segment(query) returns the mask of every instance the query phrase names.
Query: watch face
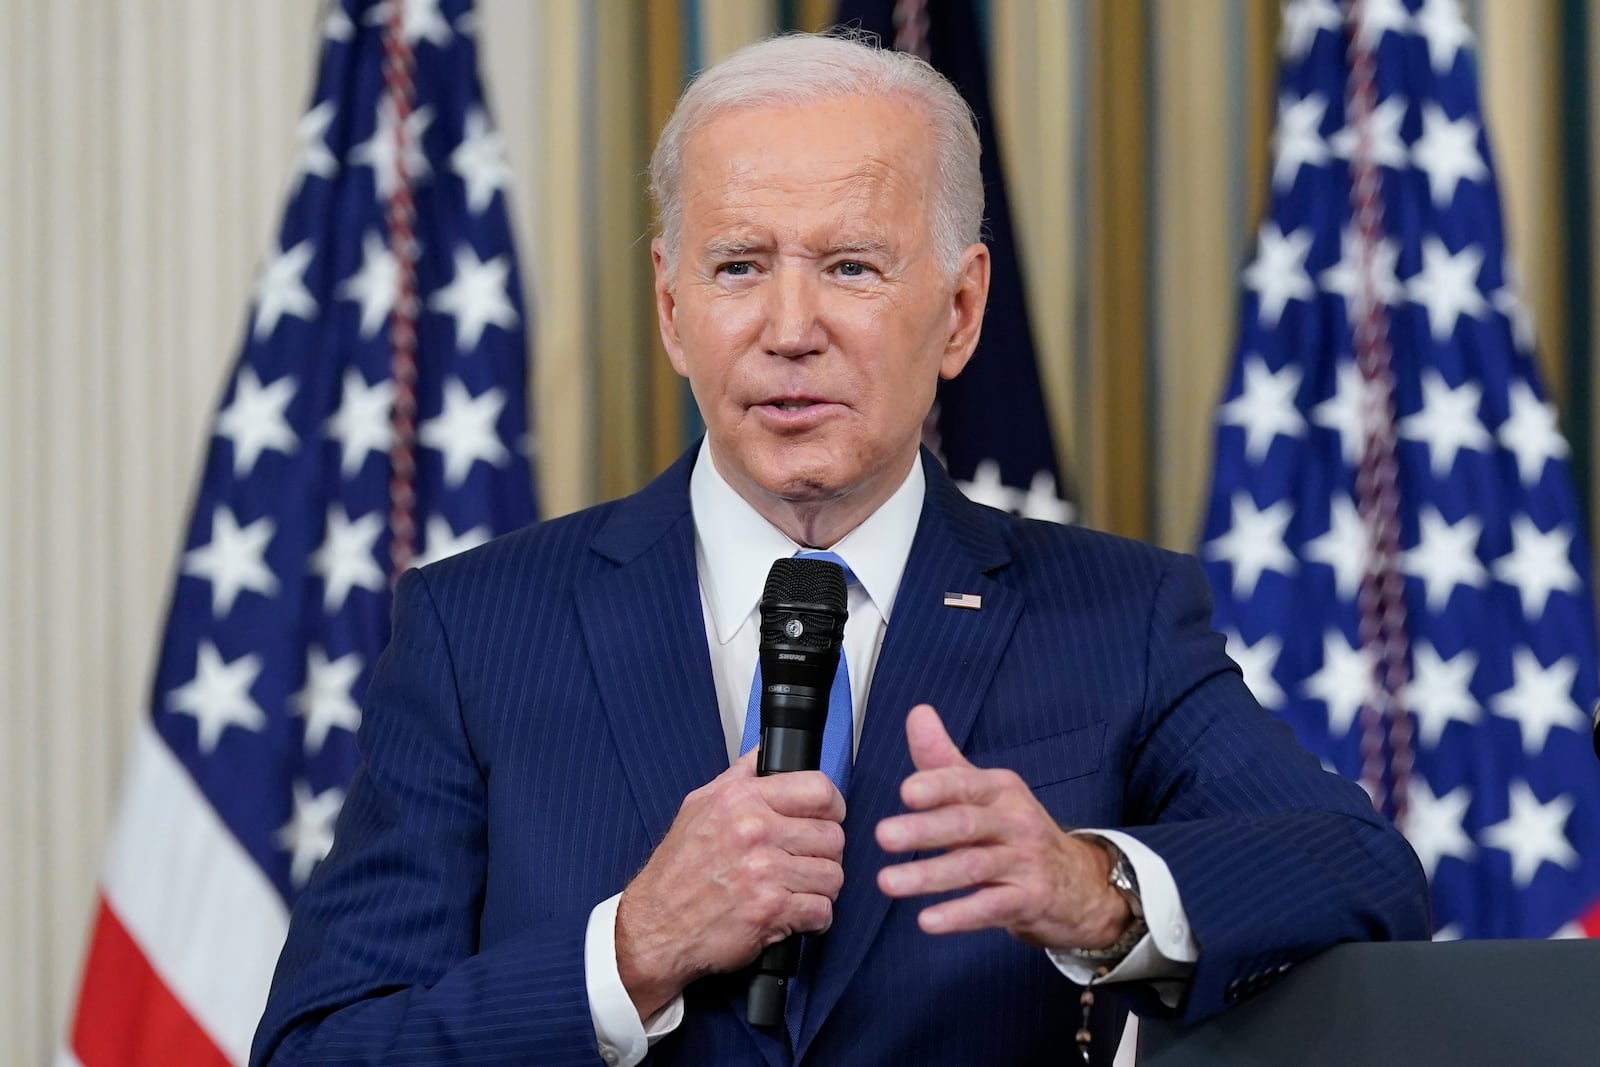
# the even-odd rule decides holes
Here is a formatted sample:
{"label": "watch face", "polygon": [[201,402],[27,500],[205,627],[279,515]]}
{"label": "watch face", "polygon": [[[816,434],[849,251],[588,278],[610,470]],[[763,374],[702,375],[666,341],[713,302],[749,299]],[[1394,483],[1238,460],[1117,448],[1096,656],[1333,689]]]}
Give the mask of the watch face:
{"label": "watch face", "polygon": [[1143,919],[1142,901],[1140,897],[1136,878],[1133,873],[1131,865],[1125,855],[1120,855],[1112,867],[1109,877],[1110,884],[1126,899],[1135,918]]}

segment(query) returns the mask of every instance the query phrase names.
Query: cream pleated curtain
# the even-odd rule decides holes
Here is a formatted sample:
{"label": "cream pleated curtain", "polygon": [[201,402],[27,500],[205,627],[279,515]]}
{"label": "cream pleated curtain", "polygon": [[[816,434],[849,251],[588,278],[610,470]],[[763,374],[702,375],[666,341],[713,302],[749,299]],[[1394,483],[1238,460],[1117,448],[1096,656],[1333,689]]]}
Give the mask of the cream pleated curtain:
{"label": "cream pleated curtain", "polygon": [[[18,0],[0,5],[0,629],[0,1064],[48,1063],[74,996],[106,828],[117,797],[129,728],[146,710],[151,673],[204,441],[243,329],[253,271],[277,224],[298,118],[310,91],[319,0]],[[1236,272],[1260,206],[1273,106],[1275,5],[1267,0],[987,0],[996,106],[1057,442],[1091,523],[1190,549],[1208,474],[1211,412],[1230,353]],[[552,515],[633,489],[682,447],[693,425],[683,390],[655,351],[641,174],[652,138],[690,63],[714,58],[785,23],[811,27],[827,17],[829,0],[479,0],[487,92],[509,149],[512,206],[537,329],[533,394],[544,510]],[[1590,338],[1566,338],[1566,222],[1559,123],[1561,0],[1469,0],[1467,12],[1481,32],[1487,106],[1518,254],[1540,328],[1547,379],[1563,398],[1572,345],[1591,366]]]}

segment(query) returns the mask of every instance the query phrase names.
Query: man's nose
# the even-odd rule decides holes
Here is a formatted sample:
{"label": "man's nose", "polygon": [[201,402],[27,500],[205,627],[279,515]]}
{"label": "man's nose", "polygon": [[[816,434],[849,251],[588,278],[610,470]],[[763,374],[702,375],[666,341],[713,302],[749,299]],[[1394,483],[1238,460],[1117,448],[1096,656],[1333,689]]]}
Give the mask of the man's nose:
{"label": "man's nose", "polygon": [[763,335],[763,346],[769,353],[790,358],[796,358],[823,351],[827,343],[822,321],[819,282],[810,271],[779,266],[768,286],[768,296]]}

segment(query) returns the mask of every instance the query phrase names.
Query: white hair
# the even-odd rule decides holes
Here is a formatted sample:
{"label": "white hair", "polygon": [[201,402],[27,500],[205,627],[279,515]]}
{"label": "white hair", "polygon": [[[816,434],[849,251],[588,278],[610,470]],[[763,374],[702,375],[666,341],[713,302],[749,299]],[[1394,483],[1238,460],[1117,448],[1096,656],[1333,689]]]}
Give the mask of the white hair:
{"label": "white hair", "polygon": [[682,148],[692,134],[719,115],[738,109],[812,104],[843,97],[899,95],[924,108],[931,122],[937,174],[931,202],[931,231],[935,252],[946,274],[953,277],[965,248],[979,240],[983,214],[983,186],[979,162],[980,144],[973,113],[956,88],[925,61],[911,54],[876,47],[874,35],[847,31],[837,34],[789,34],[772,37],[747,46],[697,75],[681,96],[658,141],[649,165],[650,188],[656,207],[669,271],[676,266],[682,223]]}

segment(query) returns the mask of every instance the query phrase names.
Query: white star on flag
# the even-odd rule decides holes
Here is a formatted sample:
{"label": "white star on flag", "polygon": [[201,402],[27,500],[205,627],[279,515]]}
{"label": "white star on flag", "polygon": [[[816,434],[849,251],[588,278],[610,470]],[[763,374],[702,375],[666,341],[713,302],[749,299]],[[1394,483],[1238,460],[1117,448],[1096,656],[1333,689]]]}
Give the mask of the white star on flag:
{"label": "white star on flag", "polygon": [[[440,0],[402,0],[401,36],[407,44],[414,45],[424,40],[438,47],[443,47],[451,43],[452,33],[450,25],[439,10]],[[369,25],[385,26],[392,14],[392,0],[385,0],[370,9],[364,21]]]}
{"label": "white star on flag", "polygon": [[1465,648],[1447,661],[1426,641],[1418,641],[1412,645],[1412,680],[1406,691],[1408,709],[1416,717],[1418,738],[1429,748],[1437,747],[1448,724],[1456,721],[1472,726],[1480,720],[1482,709],[1470,693],[1470,685],[1478,664],[1478,656]]}
{"label": "white star on flag", "polygon": [[264,516],[241,529],[232,511],[226,505],[214,508],[210,541],[185,553],[182,573],[208,581],[211,585],[213,614],[219,618],[229,613],[240,592],[248,590],[266,596],[276,595],[279,580],[263,558],[275,531],[275,524],[269,516]]}
{"label": "white star on flag", "polygon": [[1339,438],[1341,457],[1347,465],[1354,466],[1359,463],[1365,446],[1365,428],[1368,408],[1387,402],[1377,387],[1369,385],[1353,359],[1338,363],[1336,374],[1336,387],[1333,395],[1313,407],[1310,414],[1312,423],[1335,432]]}
{"label": "white star on flag", "polygon": [[370,452],[387,455],[394,443],[392,412],[396,391],[395,383],[387,378],[368,386],[360,370],[347,366],[343,378],[340,408],[325,423],[326,434],[339,445],[341,452],[341,472],[346,479],[356,477]]}
{"label": "white star on flag", "polygon": [[[1353,228],[1346,226],[1341,233],[1341,258],[1336,264],[1324,270],[1318,277],[1322,290],[1342,296],[1348,319],[1354,325],[1364,309],[1365,289],[1369,273],[1362,266],[1362,246],[1359,235]],[[1375,244],[1370,279],[1378,301],[1387,306],[1397,305],[1405,298],[1405,287],[1397,276],[1399,246],[1393,239],[1383,238]]]}
{"label": "white star on flag", "polygon": [[308,651],[307,673],[304,687],[293,695],[291,703],[294,714],[305,719],[304,750],[311,755],[320,752],[331,728],[338,728],[354,733],[361,723],[361,709],[352,697],[353,688],[363,666],[361,656],[353,651],[330,663],[323,648],[312,645]]}
{"label": "white star on flag", "polygon": [[1013,490],[1002,482],[999,464],[995,461],[986,459],[977,463],[972,481],[957,483],[964,495],[973,502],[1008,512],[1012,510]]}
{"label": "white star on flag", "polygon": [[505,256],[498,256],[486,262],[480,260],[468,245],[457,245],[454,255],[455,274],[451,282],[434,293],[428,301],[429,307],[453,317],[455,322],[457,349],[464,352],[476,346],[485,327],[490,324],[509,330],[519,320],[506,289],[510,265]]}
{"label": "white star on flag", "polygon": [[[377,125],[370,138],[353,148],[350,159],[351,165],[372,167],[378,197],[385,200],[394,195],[400,185],[398,168],[397,133],[398,122],[395,107],[387,96],[379,104]],[[413,184],[419,183],[432,174],[421,140],[432,120],[432,107],[424,106],[410,113],[404,124],[404,159],[407,176]]]}
{"label": "white star on flag", "polygon": [[1276,326],[1289,300],[1307,301],[1315,297],[1315,287],[1305,267],[1312,240],[1311,229],[1304,228],[1285,236],[1275,223],[1267,222],[1260,229],[1257,258],[1241,273],[1245,285],[1258,293],[1260,319],[1268,326]]}
{"label": "white star on flag", "polygon": [[1417,545],[1402,554],[1402,568],[1406,574],[1420,578],[1424,584],[1426,605],[1431,612],[1438,614],[1445,608],[1455,588],[1459,585],[1482,589],[1488,582],[1488,573],[1477,555],[1477,546],[1482,530],[1481,520],[1470,513],[1454,524],[1447,523],[1436,507],[1427,506],[1419,511],[1419,539]]}
{"label": "white star on flag", "polygon": [[1529,516],[1518,514],[1511,520],[1512,550],[1494,561],[1492,567],[1496,579],[1517,589],[1525,616],[1530,622],[1539,619],[1544,613],[1550,593],[1557,590],[1576,595],[1582,590],[1582,584],[1570,560],[1572,531],[1558,526],[1548,531],[1540,531]]}
{"label": "white star on flag", "polygon": [[1413,163],[1427,174],[1432,198],[1438,208],[1448,208],[1462,179],[1481,183],[1488,179],[1488,172],[1477,146],[1479,124],[1468,116],[1452,122],[1438,104],[1428,101],[1422,106],[1422,132],[1412,147]]}
{"label": "white star on flag", "polygon": [[[1371,113],[1367,127],[1367,140],[1372,164],[1398,170],[1406,169],[1411,160],[1411,155],[1403,137],[1401,128],[1408,109],[1408,100],[1403,96],[1394,93],[1376,106]],[[1336,157],[1347,160],[1353,159],[1360,145],[1360,134],[1352,125],[1346,125],[1329,138],[1330,149]]]}
{"label": "white star on flag", "polygon": [[451,488],[464,482],[474,463],[480,460],[498,466],[504,464],[510,457],[495,427],[506,401],[502,390],[492,387],[474,399],[459,379],[453,378],[445,381],[442,411],[439,415],[422,423],[417,437],[421,444],[443,454],[445,481]]}
{"label": "white star on flag", "polygon": [[1299,60],[1309,51],[1318,33],[1324,30],[1336,32],[1343,28],[1344,16],[1334,0],[1292,0],[1282,11],[1282,31],[1280,41],[1280,52],[1291,61]]}
{"label": "white star on flag", "polygon": [[1240,394],[1220,408],[1219,417],[1223,424],[1243,427],[1246,437],[1246,455],[1254,463],[1265,457],[1274,438],[1280,434],[1298,438],[1305,432],[1305,421],[1294,401],[1304,372],[1292,363],[1275,372],[1270,371],[1260,356],[1251,356],[1243,363],[1243,388]]}
{"label": "white star on flag", "polygon": [[333,844],[335,820],[344,800],[344,791],[334,786],[314,796],[305,780],[297,780],[293,787],[293,814],[289,822],[278,830],[275,839],[279,846],[291,854],[291,881],[297,888],[305,885],[314,869],[329,852]]}
{"label": "white star on flag", "polygon": [[360,331],[363,338],[372,337],[383,327],[393,308],[399,293],[399,268],[397,259],[386,247],[381,236],[375,230],[368,230],[363,237],[363,261],[359,270],[343,281],[335,294],[341,299],[358,302],[361,309]]}
{"label": "white star on flag", "polygon": [[504,187],[510,178],[510,170],[504,159],[502,139],[492,127],[485,110],[475,107],[468,112],[465,119],[463,139],[450,156],[451,169],[465,182],[469,210],[475,215],[485,210],[492,202],[496,192]]}
{"label": "white star on flag", "polygon": [[286,455],[295,452],[299,441],[285,417],[285,410],[295,394],[296,384],[293,378],[286,375],[263,388],[253,368],[246,366],[239,372],[232,401],[218,416],[216,434],[232,443],[235,477],[244,479],[251,471],[263,450],[270,449]]}
{"label": "white star on flag", "polygon": [[1516,648],[1513,654],[1513,685],[1490,698],[1489,708],[1495,715],[1513,720],[1518,724],[1526,756],[1531,759],[1543,752],[1552,728],[1563,727],[1582,733],[1588,724],[1571,695],[1577,671],[1575,657],[1563,657],[1546,668],[1529,647]]}
{"label": "white star on flag", "polygon": [[1305,696],[1323,703],[1327,710],[1329,735],[1336,738],[1346,736],[1354,724],[1373,682],[1374,659],[1361,648],[1352,647],[1341,632],[1331,629],[1324,632],[1322,666],[1306,679],[1301,690]]}
{"label": "white star on flag", "polygon": [[1492,447],[1493,440],[1478,416],[1482,400],[1482,387],[1470,381],[1451,389],[1437,369],[1428,366],[1421,374],[1423,402],[1420,411],[1398,420],[1397,431],[1401,437],[1425,443],[1429,453],[1431,472],[1438,479],[1449,477],[1460,450],[1485,451]]}
{"label": "white star on flag", "polygon": [[1463,826],[1464,818],[1471,801],[1471,793],[1467,785],[1460,785],[1441,797],[1436,797],[1424,779],[1413,775],[1408,788],[1408,809],[1404,824],[1405,835],[1420,860],[1428,880],[1432,882],[1440,860],[1447,856],[1469,861],[1475,851],[1475,846]]}
{"label": "white star on flag", "polygon": [[1511,857],[1513,881],[1520,887],[1528,887],[1542,865],[1548,862],[1569,870],[1578,867],[1580,857],[1565,836],[1565,827],[1573,809],[1572,797],[1560,793],[1547,803],[1541,803],[1525,781],[1515,780],[1509,786],[1510,810],[1506,820],[1486,827],[1479,836],[1484,845],[1507,852]]}
{"label": "white star on flag", "polygon": [[308,239],[300,242],[292,248],[275,255],[263,268],[256,284],[254,293],[256,308],[253,336],[259,341],[271,335],[284,314],[308,321],[316,316],[319,305],[304,284],[303,276],[315,254],[313,243]]}
{"label": "white star on flag", "polygon": [[1504,280],[1501,288],[1490,295],[1490,302],[1494,309],[1506,317],[1512,329],[1514,343],[1518,351],[1529,355],[1533,353],[1536,341],[1533,318],[1522,296],[1520,280],[1520,270],[1508,255],[1502,258],[1503,267],[1502,274]]}
{"label": "white star on flag", "polygon": [[1049,470],[1039,470],[1034,475],[1026,492],[1022,494],[1019,509],[1023,517],[1067,525],[1073,521],[1074,513],[1073,505],[1060,497],[1055,478]]}
{"label": "white star on flag", "polygon": [[202,640],[198,646],[196,673],[190,681],[168,693],[168,706],[171,712],[193,716],[197,724],[199,748],[206,755],[213,753],[224,730],[230,726],[258,732],[266,723],[266,716],[248,692],[263,668],[261,656],[251,653],[225,663],[215,645],[210,640]]}
{"label": "white star on flag", "polygon": [[1226,652],[1240,667],[1245,682],[1259,704],[1270,710],[1280,708],[1285,698],[1283,691],[1273,676],[1282,647],[1281,641],[1273,635],[1266,635],[1252,645],[1247,645],[1237,632],[1228,632],[1225,636]]}
{"label": "white star on flag", "polygon": [[1498,429],[1496,435],[1500,443],[1515,456],[1520,479],[1524,485],[1533,486],[1539,482],[1549,459],[1566,459],[1569,454],[1568,444],[1558,429],[1554,408],[1539,399],[1527,381],[1518,379],[1511,382],[1509,393],[1510,414]]}
{"label": "white star on flag", "polygon": [[1307,560],[1329,566],[1333,570],[1336,595],[1343,600],[1354,600],[1370,561],[1371,536],[1355,505],[1348,496],[1340,495],[1330,500],[1330,527],[1325,533],[1304,543],[1303,553]]}
{"label": "white star on flag", "polygon": [[1280,95],[1278,102],[1278,119],[1272,142],[1274,158],[1272,181],[1275,187],[1286,188],[1292,185],[1301,168],[1306,165],[1319,166],[1329,161],[1329,147],[1319,131],[1327,110],[1327,100],[1319,94],[1313,93],[1298,101],[1286,94]]}
{"label": "white star on flag", "polygon": [[1470,44],[1473,36],[1462,15],[1456,0],[1424,0],[1424,4],[1414,17],[1416,31],[1426,40],[1431,65],[1435,73],[1442,77],[1450,72],[1454,65],[1456,57],[1464,45]]}
{"label": "white star on flag", "polygon": [[1442,344],[1449,340],[1462,314],[1481,319],[1489,313],[1489,306],[1476,284],[1482,261],[1482,251],[1469,245],[1453,256],[1438,237],[1429,234],[1422,241],[1423,268],[1406,282],[1410,301],[1425,308],[1432,338]]}
{"label": "white star on flag", "polygon": [[342,505],[329,506],[323,542],[310,558],[310,571],[323,577],[325,581],[323,602],[325,611],[331,615],[341,609],[350,591],[356,587],[378,593],[385,588],[385,576],[374,555],[376,542],[387,526],[382,512],[374,511],[353,522]]}
{"label": "white star on flag", "polygon": [[1232,566],[1234,596],[1242,598],[1252,595],[1262,574],[1269,570],[1287,575],[1295,572],[1296,559],[1286,546],[1284,534],[1294,514],[1292,502],[1283,499],[1265,509],[1258,509],[1249,494],[1241,491],[1234,494],[1231,500],[1231,524],[1227,532],[1205,545],[1206,558],[1228,561]]}
{"label": "white star on flag", "polygon": [[313,175],[325,179],[331,179],[338,171],[338,160],[326,145],[326,133],[337,112],[336,106],[332,100],[325,100],[306,112],[297,125],[296,135],[302,149],[296,160],[290,180],[290,196],[296,195],[307,176]]}
{"label": "white star on flag", "polygon": [[485,543],[490,539],[491,533],[487,526],[474,526],[458,536],[453,531],[448,521],[443,516],[435,514],[428,518],[422,550],[413,561],[413,566],[420,567],[445,559]]}
{"label": "white star on flag", "polygon": [[347,42],[351,40],[355,28],[344,9],[342,0],[325,0],[324,7],[326,12],[322,33],[329,40],[339,42]]}

